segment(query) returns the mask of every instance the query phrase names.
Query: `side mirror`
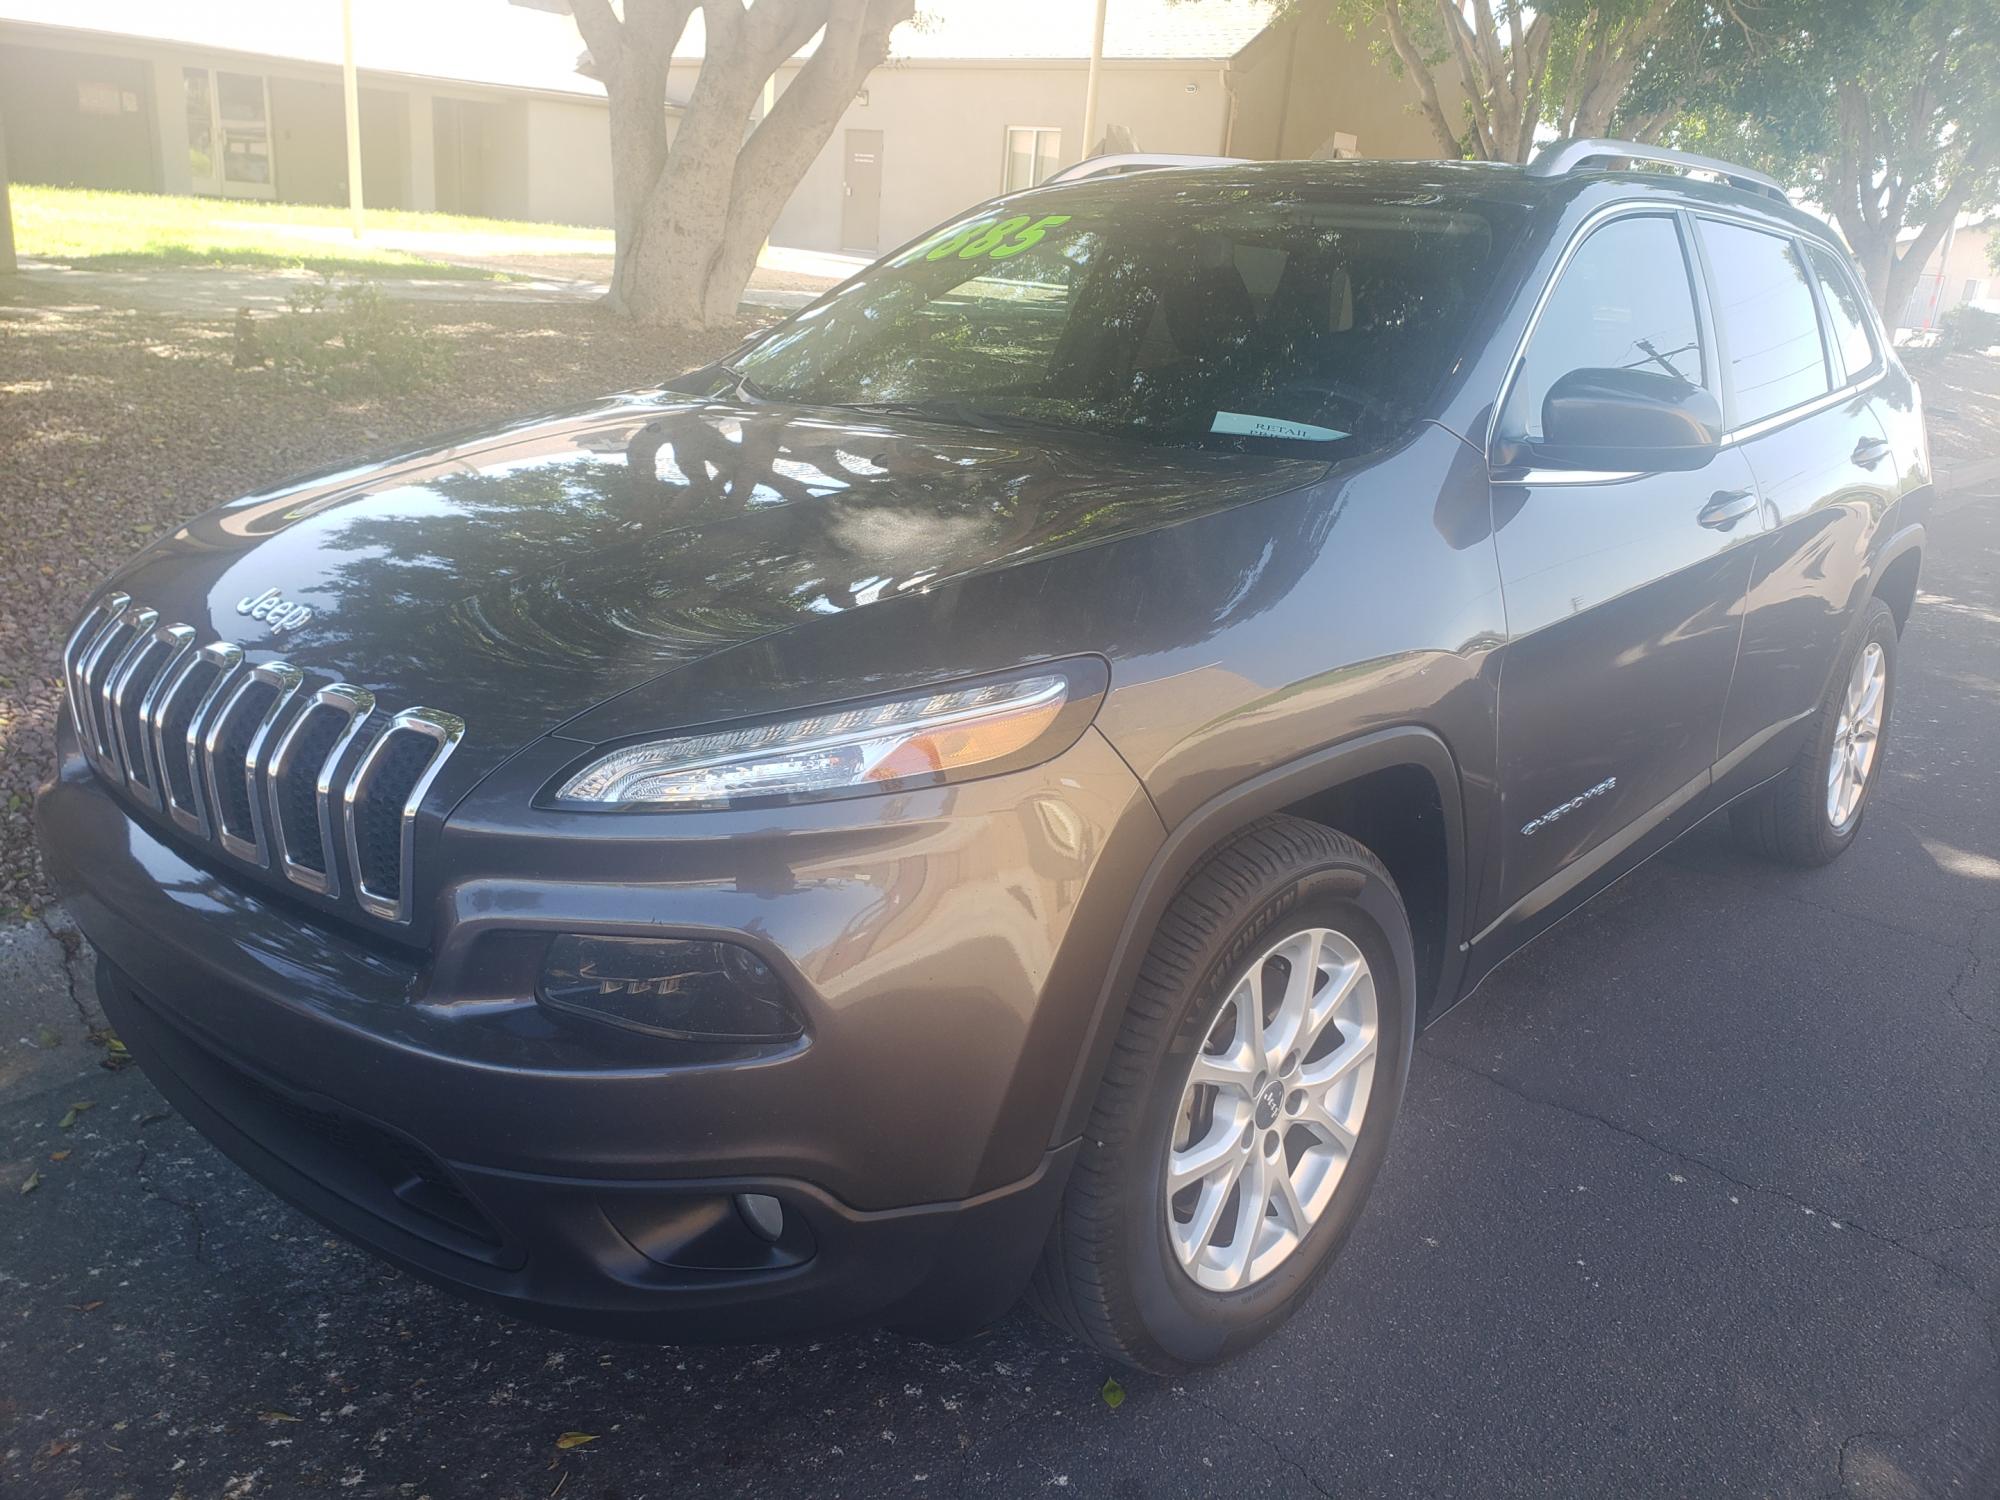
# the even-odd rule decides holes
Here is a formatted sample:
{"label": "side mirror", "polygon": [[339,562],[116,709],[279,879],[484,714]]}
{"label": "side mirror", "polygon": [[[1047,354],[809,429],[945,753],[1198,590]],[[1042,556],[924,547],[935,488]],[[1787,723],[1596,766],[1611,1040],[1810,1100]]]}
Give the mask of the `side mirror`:
{"label": "side mirror", "polygon": [[1543,441],[1526,446],[1522,459],[1536,466],[1609,471],[1689,471],[1705,467],[1717,451],[1722,422],[1719,407],[1713,395],[1674,376],[1651,370],[1585,367],[1565,374],[1548,390],[1543,409]]}

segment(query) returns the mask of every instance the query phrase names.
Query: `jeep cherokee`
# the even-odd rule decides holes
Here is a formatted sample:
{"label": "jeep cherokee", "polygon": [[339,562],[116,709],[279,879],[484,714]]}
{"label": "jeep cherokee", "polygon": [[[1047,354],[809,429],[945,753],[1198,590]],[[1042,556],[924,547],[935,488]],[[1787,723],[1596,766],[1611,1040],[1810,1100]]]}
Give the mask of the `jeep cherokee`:
{"label": "jeep cherokee", "polygon": [[1240,163],[1080,176],[989,203],[890,255],[719,363],[662,385],[230,502],[153,543],[96,594],[67,645],[60,763],[36,804],[45,857],[100,961],[104,1008],[161,1091],[246,1169],[323,1221],[425,1278],[570,1327],[660,1340],[750,1338],[868,1323],[949,1336],[989,1322],[1023,1293],[1104,1352],[1161,1371],[1227,1356],[1291,1314],[1347,1236],[1384,1158],[1417,1034],[1511,952],[1714,811],[1778,862],[1821,864],[1854,841],[1878,776],[1932,491],[1918,395],[1830,231],[1745,170],[1619,143],[1569,142],[1524,168],[1455,163]]}

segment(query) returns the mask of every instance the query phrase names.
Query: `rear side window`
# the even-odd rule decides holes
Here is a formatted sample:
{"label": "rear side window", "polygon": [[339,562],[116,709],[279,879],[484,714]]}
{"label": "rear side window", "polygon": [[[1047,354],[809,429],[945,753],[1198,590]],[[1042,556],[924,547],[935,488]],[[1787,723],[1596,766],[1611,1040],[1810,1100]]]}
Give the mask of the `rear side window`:
{"label": "rear side window", "polygon": [[1792,240],[1744,226],[1705,218],[1697,221],[1710,274],[1721,338],[1726,350],[1737,425],[1752,423],[1823,395],[1830,389],[1816,306]]}
{"label": "rear side window", "polygon": [[1498,430],[1506,438],[1541,440],[1543,405],[1550,387],[1564,375],[1582,368],[1644,369],[1676,376],[1694,386],[1705,385],[1705,365],[1688,266],[1676,223],[1666,216],[1619,217],[1591,233],[1566,265],[1537,322]]}
{"label": "rear side window", "polygon": [[1875,362],[1875,349],[1866,309],[1851,277],[1830,252],[1814,245],[1809,252],[1814,271],[1821,287],[1830,322],[1837,363],[1846,379],[1855,379]]}

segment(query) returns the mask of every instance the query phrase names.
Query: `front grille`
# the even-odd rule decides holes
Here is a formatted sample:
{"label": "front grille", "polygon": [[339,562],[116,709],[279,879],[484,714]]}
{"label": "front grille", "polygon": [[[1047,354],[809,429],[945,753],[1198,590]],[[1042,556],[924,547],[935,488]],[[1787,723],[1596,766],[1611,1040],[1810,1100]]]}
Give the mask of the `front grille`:
{"label": "front grille", "polygon": [[277,872],[298,886],[333,899],[343,894],[340,852],[344,849],[354,899],[370,915],[405,924],[411,919],[414,822],[422,798],[463,735],[463,721],[433,708],[407,708],[381,719],[373,693],[348,683],[311,686],[299,669],[281,660],[249,664],[238,647],[220,641],[198,646],[192,627],[160,622],[156,611],[113,593],[89,611],[70,638],[63,659],[68,706],[86,757],[100,776],[234,860]]}

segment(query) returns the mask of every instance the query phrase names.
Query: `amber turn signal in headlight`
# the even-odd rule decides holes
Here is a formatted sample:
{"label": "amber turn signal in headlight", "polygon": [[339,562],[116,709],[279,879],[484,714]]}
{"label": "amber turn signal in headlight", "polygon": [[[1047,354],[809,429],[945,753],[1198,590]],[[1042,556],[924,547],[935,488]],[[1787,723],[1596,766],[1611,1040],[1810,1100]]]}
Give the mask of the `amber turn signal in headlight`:
{"label": "amber turn signal in headlight", "polygon": [[893,790],[1032,763],[1038,750],[1051,756],[1071,744],[1083,726],[1064,711],[1080,701],[1071,672],[1051,670],[828,711],[754,727],[642,742],[604,753],[568,779],[556,794],[558,804],[604,807],[697,809]]}

